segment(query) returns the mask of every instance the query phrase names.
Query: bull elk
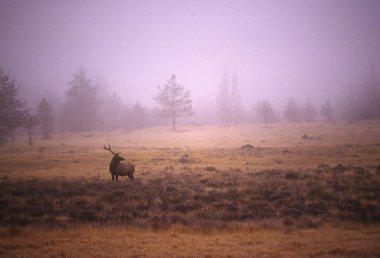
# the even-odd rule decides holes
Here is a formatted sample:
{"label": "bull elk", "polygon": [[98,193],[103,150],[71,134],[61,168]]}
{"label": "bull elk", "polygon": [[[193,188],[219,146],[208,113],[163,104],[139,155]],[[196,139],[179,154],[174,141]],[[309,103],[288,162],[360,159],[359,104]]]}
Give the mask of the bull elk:
{"label": "bull elk", "polygon": [[113,181],[116,177],[116,181],[118,181],[118,176],[127,176],[134,181],[134,177],[135,167],[132,163],[129,162],[123,163],[120,162],[125,160],[124,158],[119,155],[122,153],[117,152],[117,153],[111,149],[109,143],[107,148],[104,144],[104,149],[109,151],[114,155],[109,165],[109,170],[112,176]]}

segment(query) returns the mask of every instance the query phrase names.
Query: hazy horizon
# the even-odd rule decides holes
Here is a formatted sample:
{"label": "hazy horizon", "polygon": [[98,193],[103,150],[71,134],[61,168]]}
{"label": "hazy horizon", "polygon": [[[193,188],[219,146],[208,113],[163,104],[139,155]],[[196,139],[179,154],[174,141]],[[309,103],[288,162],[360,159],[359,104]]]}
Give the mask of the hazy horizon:
{"label": "hazy horizon", "polygon": [[79,66],[84,66],[93,80],[103,81],[127,103],[132,104],[138,101],[144,105],[154,107],[153,97],[157,92],[157,86],[162,85],[175,73],[179,83],[190,90],[195,103],[213,103],[224,72],[228,73],[230,79],[236,73],[243,102],[248,109],[256,101],[266,99],[280,107],[290,96],[302,102],[309,98],[316,104],[338,98],[340,89],[360,83],[369,72],[371,64],[375,67],[375,72],[379,75],[380,57],[380,1],[303,1],[299,0],[285,1],[42,1],[17,1],[0,0],[0,67],[8,71],[21,87],[23,92],[36,99],[52,94],[62,98],[74,73]]}

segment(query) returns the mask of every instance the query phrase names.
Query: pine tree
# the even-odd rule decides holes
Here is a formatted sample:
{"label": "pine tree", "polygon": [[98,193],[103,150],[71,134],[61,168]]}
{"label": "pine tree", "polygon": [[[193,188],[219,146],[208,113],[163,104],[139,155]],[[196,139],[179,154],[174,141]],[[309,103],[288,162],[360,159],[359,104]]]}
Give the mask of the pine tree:
{"label": "pine tree", "polygon": [[294,99],[290,98],[287,102],[285,106],[284,115],[285,120],[288,122],[298,122],[300,118],[300,111],[299,107],[297,103]]}
{"label": "pine tree", "polygon": [[97,88],[92,85],[91,79],[87,78],[86,70],[81,66],[73,76],[73,80],[68,84],[71,86],[66,92],[66,101],[64,109],[64,118],[67,125],[71,131],[83,132],[86,131],[88,132],[93,129],[96,123],[97,115],[99,104],[99,100],[97,99],[98,93]]}
{"label": "pine tree", "polygon": [[188,116],[193,114],[192,107],[192,101],[190,98],[190,92],[185,90],[183,86],[179,85],[176,81],[176,76],[172,75],[171,77],[163,87],[158,87],[159,93],[153,98],[159,106],[159,111],[162,116],[166,116],[171,118],[172,122],[172,130],[176,130],[176,121],[178,117],[184,116]]}
{"label": "pine tree", "polygon": [[143,128],[145,119],[146,119],[146,111],[142,105],[138,102],[132,107],[131,114],[132,128],[137,129]]}
{"label": "pine tree", "polygon": [[14,129],[24,124],[26,116],[25,102],[18,99],[18,88],[15,84],[15,79],[10,79],[9,75],[5,74],[5,73],[0,67],[0,142],[4,142],[9,134],[12,139],[12,145],[13,143],[13,133]]}
{"label": "pine tree", "polygon": [[228,77],[226,72],[224,72],[223,75],[222,80],[219,86],[216,100],[217,102],[217,118],[219,122],[223,125],[228,125],[231,121],[231,102],[229,89],[228,84]]}
{"label": "pine tree", "polygon": [[241,102],[241,98],[238,83],[237,76],[235,72],[234,75],[232,79],[231,90],[230,102],[231,114],[231,119],[234,124],[238,124],[241,123],[243,116],[243,110]]}
{"label": "pine tree", "polygon": [[325,119],[330,122],[333,120],[333,110],[329,101],[327,101],[321,108],[321,115],[327,118]]}
{"label": "pine tree", "polygon": [[274,118],[275,114],[273,109],[272,106],[269,101],[265,100],[266,101],[258,102],[256,105],[256,110],[258,118],[259,121],[264,122],[264,123],[266,127],[268,123],[274,120]]}
{"label": "pine tree", "polygon": [[359,119],[376,119],[380,118],[380,84],[376,77],[374,64],[371,64],[370,71],[367,77],[364,79],[360,88],[359,96],[360,100],[357,109],[359,112]]}
{"label": "pine tree", "polygon": [[315,108],[309,98],[305,103],[301,111],[302,120],[306,122],[310,122],[314,120],[317,113],[317,112]]}
{"label": "pine tree", "polygon": [[23,125],[28,131],[29,141],[29,145],[32,145],[32,131],[34,126],[38,124],[38,118],[37,116],[32,114],[32,113],[28,111],[25,116],[24,120]]}
{"label": "pine tree", "polygon": [[122,101],[121,97],[115,93],[109,96],[103,96],[109,94],[103,93],[102,96],[100,111],[101,122],[103,126],[103,129],[108,130],[115,130],[126,129],[127,127],[126,123],[129,123],[129,119],[126,105]]}
{"label": "pine tree", "polygon": [[47,100],[44,97],[39,104],[37,112],[38,112],[38,116],[37,114],[39,124],[41,125],[41,131],[44,139],[46,139],[50,137],[52,132],[54,121],[54,119],[50,105]]}

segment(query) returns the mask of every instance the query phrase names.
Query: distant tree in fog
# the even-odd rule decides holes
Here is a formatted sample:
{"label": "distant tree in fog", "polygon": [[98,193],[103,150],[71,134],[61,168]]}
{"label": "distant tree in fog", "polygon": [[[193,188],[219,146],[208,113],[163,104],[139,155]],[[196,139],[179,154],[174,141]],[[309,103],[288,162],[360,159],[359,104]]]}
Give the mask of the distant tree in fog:
{"label": "distant tree in fog", "polygon": [[113,130],[124,129],[129,121],[128,121],[128,110],[126,105],[122,101],[121,97],[115,93],[111,94],[113,95],[107,96],[103,96],[101,103],[100,114],[100,118],[102,125],[103,130]]}
{"label": "distant tree in fog", "polygon": [[65,123],[69,130],[74,132],[78,132],[91,131],[95,127],[97,120],[97,114],[99,106],[98,93],[97,88],[92,85],[91,79],[87,78],[86,70],[81,66],[73,75],[73,80],[68,84],[71,86],[66,92],[66,101],[64,105],[64,115]]}
{"label": "distant tree in fog", "polygon": [[273,108],[269,101],[265,100],[263,101],[261,101],[257,102],[256,106],[256,110],[257,118],[259,122],[263,122],[266,125],[271,122],[274,121],[275,115]]}
{"label": "distant tree in fog", "polygon": [[176,76],[172,75],[171,77],[163,87],[159,86],[157,95],[154,98],[159,107],[158,109],[161,115],[164,116],[170,117],[172,121],[172,129],[175,130],[176,128],[176,121],[178,117],[184,116],[188,116],[193,114],[192,107],[192,101],[190,98],[190,92],[185,90],[183,86],[179,85],[176,81]]}
{"label": "distant tree in fog", "polygon": [[310,100],[309,98],[305,103],[303,107],[302,107],[300,111],[301,111],[301,117],[303,121],[308,122],[314,121],[317,113],[316,109]]}
{"label": "distant tree in fog", "polygon": [[355,108],[358,112],[358,119],[373,119],[380,118],[380,84],[375,75],[374,65],[371,65],[371,69],[367,77],[363,81],[359,93],[357,97],[359,101],[358,102],[358,106]]}
{"label": "distant tree in fog", "polygon": [[232,78],[231,84],[228,83],[228,79],[227,72],[224,72],[222,78],[221,82],[219,85],[216,97],[216,116],[218,123],[222,125],[239,124],[243,121],[245,117],[243,105],[242,105],[240,92],[236,73],[235,72]]}
{"label": "distant tree in fog", "polygon": [[25,106],[25,102],[21,101],[18,97],[18,88],[15,84],[15,79],[11,79],[8,74],[6,74],[0,67],[0,142],[4,142],[7,136],[11,136],[12,142],[13,145],[13,133],[16,128],[24,124],[27,112]]}
{"label": "distant tree in fog", "polygon": [[38,123],[38,116],[34,115],[29,111],[25,113],[24,121],[23,122],[23,126],[28,130],[29,144],[30,145],[32,145],[32,135],[33,127],[37,125]]}
{"label": "distant tree in fog", "polygon": [[352,83],[351,83],[347,89],[347,90],[340,101],[339,106],[339,110],[341,115],[343,119],[350,120],[354,120],[358,119],[357,104],[357,99],[355,95],[354,97],[354,89]]}
{"label": "distant tree in fog", "polygon": [[51,136],[54,122],[54,119],[52,109],[48,101],[44,98],[43,98],[39,104],[38,106],[37,113],[38,122],[41,126],[41,131],[44,139],[46,139],[50,137]]}
{"label": "distant tree in fog", "polygon": [[346,94],[342,98],[340,104],[339,102],[340,113],[344,119],[351,120],[380,119],[380,81],[376,78],[374,66],[372,65],[370,71],[366,77],[364,78],[362,82],[357,84],[351,83],[347,89]]}
{"label": "distant tree in fog", "polygon": [[165,126],[168,123],[163,119],[161,113],[162,115],[161,109],[157,107],[155,107],[151,109],[145,108],[145,114],[146,116],[144,120],[144,127]]}
{"label": "distant tree in fog", "polygon": [[221,83],[220,84],[218,89],[216,101],[217,101],[217,118],[220,124],[225,125],[229,124],[231,121],[231,107],[230,94],[228,84],[228,77],[226,72],[224,72]]}
{"label": "distant tree in fog", "polygon": [[130,118],[131,122],[131,125],[133,129],[139,129],[144,127],[144,125],[146,118],[146,113],[147,115],[145,108],[138,102],[132,107],[131,112]]}
{"label": "distant tree in fog", "polygon": [[297,103],[294,99],[290,98],[287,102],[285,106],[284,113],[284,119],[288,122],[298,122],[300,119],[300,109]]}
{"label": "distant tree in fog", "polygon": [[240,93],[236,73],[235,73],[232,78],[231,91],[230,101],[231,117],[232,121],[234,124],[238,124],[242,122],[243,118],[243,108],[242,106]]}
{"label": "distant tree in fog", "polygon": [[333,107],[332,109],[331,105],[329,101],[327,101],[322,105],[321,110],[321,115],[325,117],[327,121],[330,121],[330,123],[333,119]]}

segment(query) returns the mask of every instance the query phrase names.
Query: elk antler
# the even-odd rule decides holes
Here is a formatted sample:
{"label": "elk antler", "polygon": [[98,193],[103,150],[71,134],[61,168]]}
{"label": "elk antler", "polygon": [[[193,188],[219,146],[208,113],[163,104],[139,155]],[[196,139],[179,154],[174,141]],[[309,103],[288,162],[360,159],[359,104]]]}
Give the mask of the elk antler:
{"label": "elk antler", "polygon": [[112,150],[110,146],[110,145],[109,143],[107,148],[104,144],[104,148],[103,146],[104,149],[109,151],[114,155],[121,154],[119,152],[117,153]]}

